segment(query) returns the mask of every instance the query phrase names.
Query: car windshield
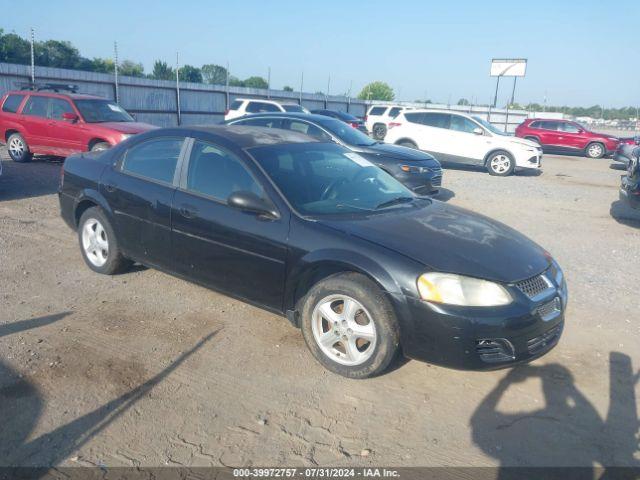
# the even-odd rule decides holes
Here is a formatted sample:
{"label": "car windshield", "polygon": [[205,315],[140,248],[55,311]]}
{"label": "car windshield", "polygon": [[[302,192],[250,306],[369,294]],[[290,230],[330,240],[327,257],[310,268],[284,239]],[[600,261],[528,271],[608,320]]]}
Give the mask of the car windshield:
{"label": "car windshield", "polygon": [[323,143],[303,143],[301,144],[284,144],[256,147],[249,150],[251,154],[262,167],[294,209],[303,215],[309,216],[381,211],[399,204],[418,201],[413,193],[392,177],[359,155],[335,144]]}
{"label": "car windshield", "polygon": [[476,116],[473,116],[473,119],[479,123],[491,132],[497,135],[508,136],[509,136],[509,134],[504,132],[485,120],[480,118]]}
{"label": "car windshield", "polygon": [[90,99],[84,99],[80,100],[75,100],[75,103],[82,116],[87,123],[114,122],[133,122],[134,120],[123,108],[116,103],[108,100]]}
{"label": "car windshield", "polygon": [[319,120],[316,122],[336,136],[345,144],[353,146],[370,146],[376,144],[377,142],[359,130],[340,120],[329,117],[325,119]]}

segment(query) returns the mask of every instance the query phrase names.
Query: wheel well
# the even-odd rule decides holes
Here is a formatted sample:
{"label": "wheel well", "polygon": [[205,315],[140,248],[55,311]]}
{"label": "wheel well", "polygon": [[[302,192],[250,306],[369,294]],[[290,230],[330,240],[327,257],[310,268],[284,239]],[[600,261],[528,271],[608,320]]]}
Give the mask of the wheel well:
{"label": "wheel well", "polygon": [[523,137],[525,138],[523,139],[528,139],[533,140],[540,144],[540,138],[534,135],[528,135]]}
{"label": "wheel well", "polygon": [[344,273],[357,273],[363,275],[373,282],[384,292],[384,288],[376,280],[365,272],[352,266],[338,263],[327,262],[313,266],[306,271],[299,277],[293,296],[291,308],[295,311],[295,319],[289,318],[295,326],[299,327],[299,317],[298,304],[311,288],[319,282],[333,275]]}
{"label": "wheel well", "polygon": [[82,215],[87,209],[98,206],[96,203],[90,200],[82,200],[77,206],[74,213],[75,225],[78,226],[79,222],[80,219]]}
{"label": "wheel well", "polygon": [[397,145],[403,142],[409,142],[417,146],[417,143],[411,139],[409,138],[401,138],[397,140],[393,143]]}
{"label": "wheel well", "polygon": [[18,130],[14,129],[9,129],[5,132],[5,136],[4,137],[6,142],[9,138],[9,136],[15,133],[20,133]]}
{"label": "wheel well", "polygon": [[373,127],[378,126],[382,126],[386,129],[387,129],[387,125],[383,122],[375,122],[373,125]]}
{"label": "wheel well", "polygon": [[498,148],[490,151],[486,154],[484,160],[483,164],[486,166],[489,158],[494,154],[497,153],[504,153],[508,155],[511,159],[512,161],[516,161],[513,155],[508,151],[502,148]]}
{"label": "wheel well", "polygon": [[88,144],[88,150],[91,150],[95,144],[96,145],[98,143],[109,143],[109,142],[103,139],[99,138],[92,138]]}

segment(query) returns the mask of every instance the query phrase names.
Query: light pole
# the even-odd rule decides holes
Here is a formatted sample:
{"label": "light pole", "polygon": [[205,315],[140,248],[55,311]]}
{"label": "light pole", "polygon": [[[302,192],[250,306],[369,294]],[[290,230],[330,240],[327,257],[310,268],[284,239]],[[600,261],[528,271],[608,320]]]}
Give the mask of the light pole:
{"label": "light pole", "polygon": [[114,41],[114,65],[115,87],[115,97],[116,103],[119,103],[119,84],[118,57],[118,50],[117,41]]}
{"label": "light pole", "polygon": [[30,44],[31,66],[31,81],[33,85],[35,82],[35,57],[34,50],[35,36],[35,32],[33,27],[31,27],[30,32]]}
{"label": "light pole", "polygon": [[177,124],[181,126],[181,115],[180,98],[179,75],[179,54],[180,53],[176,52],[176,90],[177,112]]}

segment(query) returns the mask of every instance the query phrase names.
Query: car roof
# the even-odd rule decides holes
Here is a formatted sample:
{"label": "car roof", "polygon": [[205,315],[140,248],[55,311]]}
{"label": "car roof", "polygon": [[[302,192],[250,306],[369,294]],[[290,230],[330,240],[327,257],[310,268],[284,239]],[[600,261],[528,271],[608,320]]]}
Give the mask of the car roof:
{"label": "car roof", "polygon": [[249,148],[259,146],[293,143],[318,143],[317,139],[295,131],[276,129],[265,127],[230,125],[226,125],[211,125],[178,127],[181,129],[207,133],[219,136],[235,144],[241,148]]}
{"label": "car roof", "polygon": [[74,93],[58,92],[46,90],[35,91],[33,90],[12,90],[8,92],[7,91],[7,95],[33,95],[68,98],[73,100],[80,99],[88,99],[107,100],[111,100],[106,98],[94,95]]}
{"label": "car roof", "polygon": [[296,102],[291,100],[284,100],[284,101],[268,99],[254,98],[241,98],[239,97],[234,99],[234,101],[253,101],[267,103],[282,105],[300,105]]}
{"label": "car roof", "polygon": [[265,112],[263,113],[257,113],[234,118],[227,121],[224,123],[226,124],[246,119],[253,118],[269,117],[288,118],[294,118],[302,120],[307,120],[313,122],[325,122],[333,118],[325,115],[315,114],[311,113],[311,114],[300,112]]}

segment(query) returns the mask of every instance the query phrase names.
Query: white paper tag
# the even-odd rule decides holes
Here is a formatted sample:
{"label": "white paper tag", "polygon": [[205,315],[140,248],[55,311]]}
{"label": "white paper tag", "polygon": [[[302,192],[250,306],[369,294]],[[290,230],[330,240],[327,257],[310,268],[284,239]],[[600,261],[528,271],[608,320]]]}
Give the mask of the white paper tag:
{"label": "white paper tag", "polygon": [[350,159],[356,163],[357,164],[363,167],[369,167],[374,166],[374,165],[363,157],[357,154],[358,153],[349,152],[348,153],[344,153],[344,156]]}
{"label": "white paper tag", "polygon": [[115,104],[108,104],[108,107],[113,111],[121,113],[123,112],[123,110],[119,105]]}

